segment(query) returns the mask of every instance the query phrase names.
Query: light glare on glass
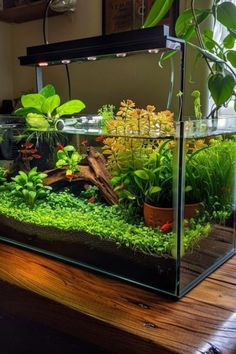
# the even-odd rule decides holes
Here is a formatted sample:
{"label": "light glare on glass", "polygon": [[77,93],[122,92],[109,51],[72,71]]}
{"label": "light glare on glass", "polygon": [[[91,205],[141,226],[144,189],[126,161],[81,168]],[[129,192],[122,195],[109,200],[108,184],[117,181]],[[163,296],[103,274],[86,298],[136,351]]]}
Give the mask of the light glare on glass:
{"label": "light glare on glass", "polygon": [[155,54],[159,53],[159,49],[155,48],[157,49],[150,49],[149,48],[148,53],[152,54]]}
{"label": "light glare on glass", "polygon": [[87,60],[92,61],[94,61],[98,58],[95,56],[89,56],[91,57],[87,57]]}

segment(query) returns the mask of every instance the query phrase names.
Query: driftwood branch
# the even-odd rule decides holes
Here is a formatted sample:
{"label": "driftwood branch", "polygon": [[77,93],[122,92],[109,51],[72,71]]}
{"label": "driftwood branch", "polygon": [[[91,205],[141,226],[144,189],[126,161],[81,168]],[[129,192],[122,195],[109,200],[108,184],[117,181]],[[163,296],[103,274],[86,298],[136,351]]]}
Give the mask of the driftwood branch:
{"label": "driftwood branch", "polygon": [[[104,198],[109,204],[118,204],[118,197],[113,188],[110,181],[110,177],[108,172],[106,168],[105,161],[104,157],[92,147],[90,147],[87,159],[89,164],[85,166],[80,166],[79,172],[76,172],[73,181],[85,181],[90,183],[98,187]],[[47,185],[51,185],[65,179],[65,169],[57,169],[59,168],[47,171],[45,171],[49,176],[43,181]]]}

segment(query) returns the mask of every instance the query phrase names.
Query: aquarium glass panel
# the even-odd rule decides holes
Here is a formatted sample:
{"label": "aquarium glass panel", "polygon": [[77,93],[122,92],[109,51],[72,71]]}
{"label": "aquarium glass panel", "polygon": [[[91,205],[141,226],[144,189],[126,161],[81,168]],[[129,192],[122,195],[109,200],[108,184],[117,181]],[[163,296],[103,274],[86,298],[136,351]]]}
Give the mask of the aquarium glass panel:
{"label": "aquarium glass panel", "polygon": [[226,259],[235,252],[235,236],[234,231],[235,219],[235,184],[236,178],[235,174],[236,168],[235,164],[236,140],[236,117],[213,120],[186,121],[184,125],[184,182],[182,191],[184,203],[184,216],[182,226],[182,238],[180,284],[180,293],[184,293],[201,279],[211,272],[225,259]]}
{"label": "aquarium glass panel", "polygon": [[1,241],[23,247],[89,269],[177,297],[180,297],[221,264],[235,252],[234,244],[235,176],[236,119],[218,120],[188,120],[175,123],[171,111],[157,111],[153,105],[140,109],[130,100],[124,100],[116,112],[109,106],[104,107],[98,115],[83,115],[57,120],[56,129],[44,131],[26,131],[20,118],[9,122],[9,117],[1,117],[0,209]]}

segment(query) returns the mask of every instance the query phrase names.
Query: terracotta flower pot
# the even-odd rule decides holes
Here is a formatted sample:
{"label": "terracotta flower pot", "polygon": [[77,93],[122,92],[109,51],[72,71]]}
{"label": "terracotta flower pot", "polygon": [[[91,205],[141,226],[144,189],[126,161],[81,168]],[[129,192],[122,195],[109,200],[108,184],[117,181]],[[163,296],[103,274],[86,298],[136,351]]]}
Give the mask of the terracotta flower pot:
{"label": "terracotta flower pot", "polygon": [[[173,223],[174,219],[174,208],[163,208],[150,205],[151,204],[144,203],[144,209],[143,207],[144,217],[144,221],[147,226],[152,227],[156,227],[161,226],[165,224]],[[185,219],[189,219],[195,216],[197,211],[202,209],[203,208],[202,203],[195,203],[193,204],[186,204],[184,210],[184,217]]]}

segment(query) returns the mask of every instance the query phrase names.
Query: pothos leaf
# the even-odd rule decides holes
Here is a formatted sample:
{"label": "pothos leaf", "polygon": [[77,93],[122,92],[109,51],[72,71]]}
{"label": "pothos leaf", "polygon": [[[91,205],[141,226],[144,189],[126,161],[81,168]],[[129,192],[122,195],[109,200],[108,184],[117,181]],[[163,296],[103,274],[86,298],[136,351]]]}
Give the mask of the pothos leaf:
{"label": "pothos leaf", "polygon": [[236,28],[236,7],[233,3],[228,1],[223,1],[217,8],[217,20],[227,28],[231,30],[233,29],[234,31]]}
{"label": "pothos leaf", "polygon": [[218,73],[211,76],[208,81],[208,87],[211,93],[213,99],[217,106],[219,106],[225,103],[232,95],[235,84],[234,78],[230,75],[229,74],[225,76],[222,74]]}
{"label": "pothos leaf", "polygon": [[230,62],[233,67],[236,68],[236,51],[230,50],[229,52],[228,50],[227,57],[227,58]]}
{"label": "pothos leaf", "polygon": [[[186,9],[188,10],[183,11],[181,15],[178,18],[175,25],[175,30],[177,37],[179,37],[187,41],[191,39],[193,36],[195,32],[195,28],[193,18],[193,14],[191,9]],[[202,23],[210,14],[210,10],[206,9],[196,9],[195,11],[196,19],[198,24]]]}
{"label": "pothos leaf", "polygon": [[173,3],[173,0],[155,0],[154,4],[153,4],[151,9],[144,23],[143,28],[153,27],[154,26],[158,24],[164,17],[167,13],[171,7]]}
{"label": "pothos leaf", "polygon": [[232,49],[234,47],[235,39],[233,35],[231,34],[229,34],[224,38],[223,43],[225,47],[225,48],[230,49]]}

